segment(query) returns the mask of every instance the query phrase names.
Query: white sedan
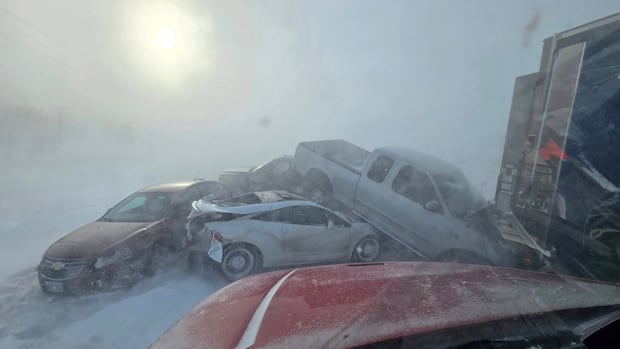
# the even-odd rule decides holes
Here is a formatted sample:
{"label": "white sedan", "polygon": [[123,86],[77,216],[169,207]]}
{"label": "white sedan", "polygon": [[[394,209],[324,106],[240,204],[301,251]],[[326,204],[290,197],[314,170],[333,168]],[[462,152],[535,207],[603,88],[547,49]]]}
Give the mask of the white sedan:
{"label": "white sedan", "polygon": [[195,201],[188,228],[196,225],[197,220],[203,224],[201,229],[188,229],[193,251],[204,252],[220,264],[222,273],[230,280],[237,280],[261,269],[266,268],[353,260],[364,262],[370,262],[376,259],[381,251],[378,238],[368,224],[350,221],[339,214],[296,195],[279,191],[251,193],[215,203],[203,200]]}

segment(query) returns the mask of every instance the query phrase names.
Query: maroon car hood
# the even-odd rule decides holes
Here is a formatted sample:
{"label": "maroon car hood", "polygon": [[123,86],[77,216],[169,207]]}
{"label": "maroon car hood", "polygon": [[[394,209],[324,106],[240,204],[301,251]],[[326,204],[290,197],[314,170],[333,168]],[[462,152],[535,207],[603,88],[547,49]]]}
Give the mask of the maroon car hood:
{"label": "maroon car hood", "polygon": [[95,221],[79,228],[54,243],[46,252],[46,256],[61,258],[80,258],[101,255],[108,248],[125,239],[140,229],[145,228],[158,222],[107,222]]}
{"label": "maroon car hood", "polygon": [[[524,315],[567,309],[620,303],[620,287],[577,279],[516,270],[470,265],[431,263],[387,263],[374,265],[318,267],[264,274],[241,280],[219,291],[182,318],[153,344],[153,348],[203,348],[266,347],[296,348],[307,347],[350,347],[410,335]],[[269,299],[270,289],[274,296]]]}

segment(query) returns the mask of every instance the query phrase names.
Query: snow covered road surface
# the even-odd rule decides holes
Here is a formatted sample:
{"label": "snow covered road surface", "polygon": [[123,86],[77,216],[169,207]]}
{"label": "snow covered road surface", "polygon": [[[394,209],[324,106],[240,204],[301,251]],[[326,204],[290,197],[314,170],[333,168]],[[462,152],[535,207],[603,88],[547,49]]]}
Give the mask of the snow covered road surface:
{"label": "snow covered road surface", "polygon": [[102,348],[145,348],[181,316],[226,283],[218,273],[208,269],[207,275],[183,272],[183,266],[171,267],[166,271],[143,280],[130,289],[78,297],[56,297],[44,294],[40,289],[35,268],[48,246],[61,237],[102,215],[105,210],[139,188],[155,183],[168,181],[168,178],[151,178],[153,173],[160,173],[151,168],[140,168],[138,172],[128,165],[108,168],[85,168],[80,162],[62,167],[49,166],[36,169],[6,166],[0,175],[0,221],[0,348],[61,348],[65,349]]}
{"label": "snow covered road surface", "polygon": [[226,283],[219,274],[212,271],[203,276],[176,271],[169,271],[149,279],[144,280],[131,289],[78,297],[58,297],[47,295],[41,292],[36,277],[36,271],[32,268],[8,277],[0,288],[0,348],[139,348],[145,348],[185,313],[218,289],[222,288]]}

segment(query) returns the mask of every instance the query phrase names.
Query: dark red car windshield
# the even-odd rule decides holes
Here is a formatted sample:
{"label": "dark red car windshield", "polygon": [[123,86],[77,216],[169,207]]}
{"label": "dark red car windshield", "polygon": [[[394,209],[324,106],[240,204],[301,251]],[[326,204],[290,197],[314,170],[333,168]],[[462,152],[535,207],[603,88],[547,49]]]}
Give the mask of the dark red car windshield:
{"label": "dark red car windshield", "polygon": [[100,221],[111,222],[150,222],[159,220],[163,218],[171,205],[171,194],[164,192],[140,192],[132,195],[125,199],[115,206],[100,219]]}

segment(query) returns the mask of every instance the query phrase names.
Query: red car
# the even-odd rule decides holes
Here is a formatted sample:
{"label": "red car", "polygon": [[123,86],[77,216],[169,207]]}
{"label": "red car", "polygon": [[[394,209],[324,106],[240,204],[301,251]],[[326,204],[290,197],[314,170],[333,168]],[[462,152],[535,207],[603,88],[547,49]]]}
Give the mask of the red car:
{"label": "red car", "polygon": [[416,263],[380,263],[318,267],[272,272],[243,279],[220,290],[183,317],[157,340],[150,348],[344,348],[361,346],[371,348],[431,347],[462,348],[561,348],[601,347],[620,347],[617,342],[620,311],[620,286],[555,275],[509,269],[470,265],[420,262]]}
{"label": "red car", "polygon": [[44,292],[55,294],[71,294],[103,289],[112,289],[130,286],[151,268],[153,263],[164,251],[184,249],[186,244],[185,223],[193,201],[206,196],[220,199],[230,197],[228,189],[218,182],[198,180],[198,181],[167,183],[144,188],[132,194],[107,211],[102,217],[73,231],[52,244],[44,253],[38,269],[39,282]]}

